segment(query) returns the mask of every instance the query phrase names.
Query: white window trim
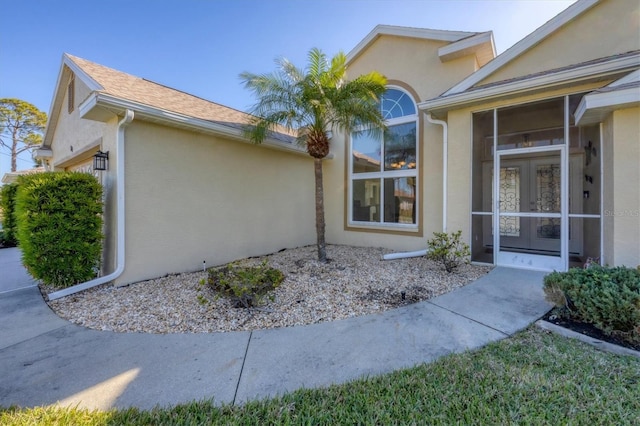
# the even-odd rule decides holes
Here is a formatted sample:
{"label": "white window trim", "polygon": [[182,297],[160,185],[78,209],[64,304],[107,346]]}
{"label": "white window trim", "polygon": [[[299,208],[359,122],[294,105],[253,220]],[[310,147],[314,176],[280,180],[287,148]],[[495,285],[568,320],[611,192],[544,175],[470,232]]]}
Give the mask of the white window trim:
{"label": "white window trim", "polygon": [[[410,93],[398,86],[387,86],[387,89],[392,89],[400,91],[408,96],[413,100],[416,113],[414,114],[391,119],[384,121],[388,127],[396,125],[411,123],[415,123],[416,129],[416,165],[415,169],[384,171],[382,169],[384,162],[383,140],[381,141],[381,170],[376,172],[358,173],[353,173],[353,151],[352,134],[349,134],[347,160],[348,166],[347,225],[352,228],[369,229],[373,231],[380,230],[417,232],[419,230],[420,212],[420,205],[422,186],[419,180],[419,173],[421,154],[420,143],[420,136],[421,132],[418,107]],[[416,185],[415,198],[415,224],[406,224],[400,223],[384,222],[384,198],[383,183],[385,178],[401,178],[404,177],[411,177],[415,178]],[[353,221],[353,184],[354,180],[364,180],[367,179],[380,179],[381,183],[380,188],[380,222],[357,221]],[[363,130],[365,128],[356,128],[355,132]]]}

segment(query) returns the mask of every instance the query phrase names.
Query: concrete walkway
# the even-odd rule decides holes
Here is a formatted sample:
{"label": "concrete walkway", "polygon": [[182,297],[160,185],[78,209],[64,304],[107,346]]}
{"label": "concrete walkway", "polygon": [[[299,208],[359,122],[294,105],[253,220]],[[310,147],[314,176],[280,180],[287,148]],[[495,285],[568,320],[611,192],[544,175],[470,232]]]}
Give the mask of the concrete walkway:
{"label": "concrete walkway", "polygon": [[492,272],[473,283],[441,297],[379,314],[320,324],[263,331],[204,334],[172,334],[160,335],[95,331],[74,325],[56,316],[43,301],[38,289],[21,267],[18,249],[1,249],[0,254],[0,406],[18,405],[23,407],[56,404],[103,409],[134,406],[144,409],[212,398],[215,403],[240,403],[274,396],[301,388],[320,387],[430,362],[443,355],[475,348],[506,337],[527,326],[550,309],[542,290],[543,273],[495,267]]}

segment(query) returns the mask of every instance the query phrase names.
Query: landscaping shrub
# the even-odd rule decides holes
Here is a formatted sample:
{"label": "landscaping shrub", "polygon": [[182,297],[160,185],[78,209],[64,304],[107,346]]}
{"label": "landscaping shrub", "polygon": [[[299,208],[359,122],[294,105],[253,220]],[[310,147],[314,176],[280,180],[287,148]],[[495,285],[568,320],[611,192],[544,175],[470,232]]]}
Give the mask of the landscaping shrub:
{"label": "landscaping shrub", "polygon": [[460,230],[451,234],[434,232],[434,238],[428,241],[428,249],[427,258],[443,264],[447,272],[451,273],[462,263],[468,261],[467,257],[470,256],[470,250],[468,245],[460,240],[462,231]]}
{"label": "landscaping shrub", "polygon": [[575,320],[592,324],[608,335],[616,335],[625,340],[632,342],[640,342],[640,270],[624,267],[604,267],[597,265],[584,269],[574,268],[566,272],[554,272],[544,277],[544,290],[548,300],[562,309],[560,313]]}
{"label": "landscaping shrub", "polygon": [[102,187],[92,175],[83,173],[56,172],[20,176],[18,183],[19,187],[16,200],[17,235],[22,251],[22,260],[29,273],[35,278],[58,287],[66,287],[94,278],[99,267],[102,244]]}
{"label": "landscaping shrub", "polygon": [[7,184],[0,188],[0,208],[2,211],[2,234],[0,237],[0,243],[6,247],[12,247],[18,244],[16,234],[17,229],[16,225],[15,202],[18,185],[16,184]]}
{"label": "landscaping shrub", "polygon": [[283,273],[276,269],[268,267],[265,260],[262,264],[256,267],[243,267],[232,264],[218,268],[212,268],[208,270],[208,283],[211,288],[219,294],[230,299],[234,303],[234,307],[243,307],[248,308],[260,305],[268,293],[278,287],[284,279]]}

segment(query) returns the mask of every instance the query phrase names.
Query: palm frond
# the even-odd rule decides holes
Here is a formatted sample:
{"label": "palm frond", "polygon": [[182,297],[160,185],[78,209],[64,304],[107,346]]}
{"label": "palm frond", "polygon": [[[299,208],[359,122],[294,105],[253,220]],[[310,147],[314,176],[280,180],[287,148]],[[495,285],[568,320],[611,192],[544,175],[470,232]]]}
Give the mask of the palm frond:
{"label": "palm frond", "polygon": [[277,69],[274,73],[258,75],[246,72],[240,75],[245,87],[252,91],[258,100],[250,111],[255,117],[247,133],[253,142],[260,143],[272,132],[277,131],[282,126],[289,131],[297,132],[299,142],[304,143],[312,133],[317,141],[318,135],[334,128],[348,132],[362,126],[372,133],[384,131],[384,122],[379,110],[379,99],[385,90],[386,78],[377,72],[368,73],[350,81],[346,80],[346,55],[341,52],[328,61],[326,56],[320,49],[314,48],[308,52],[308,64],[304,71],[300,69],[284,58],[276,59]]}
{"label": "palm frond", "polygon": [[328,66],[326,55],[318,48],[312,48],[308,54],[308,58],[307,75],[316,81],[320,81],[323,75],[326,73]]}

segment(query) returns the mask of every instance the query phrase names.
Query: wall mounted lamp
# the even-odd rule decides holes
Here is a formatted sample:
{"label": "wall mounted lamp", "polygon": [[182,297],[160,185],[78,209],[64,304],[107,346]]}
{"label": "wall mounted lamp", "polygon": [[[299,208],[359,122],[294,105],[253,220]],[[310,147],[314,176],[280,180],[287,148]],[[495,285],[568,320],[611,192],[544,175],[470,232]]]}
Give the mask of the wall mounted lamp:
{"label": "wall mounted lamp", "polygon": [[96,171],[103,171],[108,170],[108,162],[109,154],[108,150],[107,152],[98,151],[93,157],[93,170]]}

